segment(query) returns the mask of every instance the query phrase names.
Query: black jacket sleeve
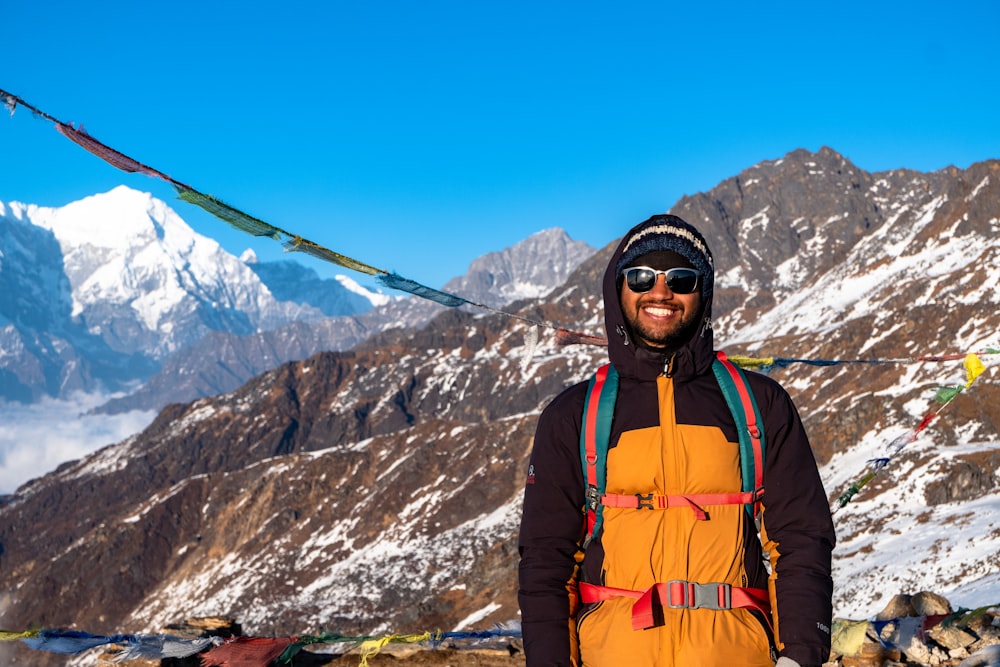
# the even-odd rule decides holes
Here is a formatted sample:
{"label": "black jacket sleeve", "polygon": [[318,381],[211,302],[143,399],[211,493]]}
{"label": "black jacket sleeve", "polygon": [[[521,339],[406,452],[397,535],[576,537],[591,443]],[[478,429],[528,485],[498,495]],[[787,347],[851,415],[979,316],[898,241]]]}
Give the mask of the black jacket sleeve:
{"label": "black jacket sleeve", "polygon": [[575,572],[584,519],[582,511],[584,496],[583,476],[579,450],[579,436],[586,385],[577,385],[559,395],[543,412],[537,426],[526,483],[519,541],[520,564],[518,596],[522,619],[522,628],[527,667],[569,666],[577,661],[570,656],[575,652]]}
{"label": "black jacket sleeve", "polygon": [[780,653],[802,664],[821,664],[829,658],[832,617],[832,591],[831,558],[836,539],[830,508],[813,453],[796,409],[787,393],[774,382],[768,380],[753,388],[763,413],[765,435],[767,439],[762,522],[762,537],[771,558],[774,605],[773,613]]}

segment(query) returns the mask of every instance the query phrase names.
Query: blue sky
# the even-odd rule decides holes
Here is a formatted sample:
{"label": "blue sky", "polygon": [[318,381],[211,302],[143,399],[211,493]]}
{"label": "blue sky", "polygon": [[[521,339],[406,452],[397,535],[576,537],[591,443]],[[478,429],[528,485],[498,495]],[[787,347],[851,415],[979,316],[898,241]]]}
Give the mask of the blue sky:
{"label": "blue sky", "polygon": [[[504,248],[541,229],[560,225],[576,238],[601,247],[630,226],[759,162],[802,148],[831,147],[868,172],[904,167],[927,171],[1000,157],[999,2],[678,3],[389,1],[241,3],[48,2],[5,0],[0,11],[6,57],[0,87],[64,121],[82,124],[96,139],[259,218],[369,264],[439,288],[482,253]],[[0,118],[0,200],[56,206],[123,184],[163,197],[196,229],[236,253],[250,247],[267,260],[282,256],[280,244],[244,235],[183,201],[162,181],[118,171],[57,134],[51,125],[20,108],[13,118]],[[326,275],[349,271],[313,262]]]}

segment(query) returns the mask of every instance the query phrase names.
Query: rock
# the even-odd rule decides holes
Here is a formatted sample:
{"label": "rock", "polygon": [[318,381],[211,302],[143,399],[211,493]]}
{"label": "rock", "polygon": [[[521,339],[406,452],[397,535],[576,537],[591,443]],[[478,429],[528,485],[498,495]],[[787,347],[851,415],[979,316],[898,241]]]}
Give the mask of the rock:
{"label": "rock", "polygon": [[[1000,667],[1000,610],[988,607],[954,614],[950,601],[940,595],[925,591],[915,594],[898,594],[893,597],[872,623],[868,623],[863,642],[858,646],[858,638],[849,636],[857,621],[834,621],[834,651],[825,667]],[[837,650],[857,651],[852,655],[840,655]]]}
{"label": "rock", "polygon": [[994,645],[981,649],[960,663],[959,667],[1000,667],[1000,645]]}
{"label": "rock", "polygon": [[931,639],[949,652],[956,649],[965,649],[973,644],[977,641],[978,637],[965,629],[952,625],[938,624],[931,628],[926,632],[926,636]]}
{"label": "rock", "polygon": [[183,638],[218,637],[226,638],[242,636],[242,626],[230,617],[199,617],[189,618],[182,622],[167,625],[163,629],[163,633]]}
{"label": "rock", "polygon": [[934,593],[923,591],[912,596],[911,602],[916,616],[937,616],[951,614],[953,611],[950,602],[942,596]]}
{"label": "rock", "polygon": [[887,660],[892,660],[897,661],[901,659],[901,652],[897,650],[884,647],[875,642],[863,644],[861,653],[854,656],[843,656],[840,660],[841,667],[883,667]]}
{"label": "rock", "polygon": [[875,620],[882,621],[887,621],[900,618],[919,615],[915,611],[912,601],[912,596],[905,594],[898,594],[893,597],[882,611],[876,615]]}

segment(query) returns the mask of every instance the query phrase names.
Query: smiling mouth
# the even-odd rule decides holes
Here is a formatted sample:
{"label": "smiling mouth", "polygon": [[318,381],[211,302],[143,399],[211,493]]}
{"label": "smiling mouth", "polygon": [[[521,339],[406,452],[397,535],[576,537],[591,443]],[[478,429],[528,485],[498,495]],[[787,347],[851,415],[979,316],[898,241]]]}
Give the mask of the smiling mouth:
{"label": "smiling mouth", "polygon": [[641,309],[648,315],[655,318],[661,318],[666,319],[674,316],[679,312],[677,309],[673,308],[658,306],[645,306]]}

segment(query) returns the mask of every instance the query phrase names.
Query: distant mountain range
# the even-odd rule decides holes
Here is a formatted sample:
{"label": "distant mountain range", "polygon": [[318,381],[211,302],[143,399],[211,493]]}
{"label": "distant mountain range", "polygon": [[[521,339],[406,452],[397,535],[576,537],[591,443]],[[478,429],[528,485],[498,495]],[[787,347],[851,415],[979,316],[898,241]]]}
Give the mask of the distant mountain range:
{"label": "distant mountain range", "polygon": [[[0,202],[0,398],[31,403],[43,397],[63,398],[77,391],[120,391],[141,383],[139,389],[106,405],[102,411],[149,410],[234,389],[247,380],[286,361],[304,358],[322,350],[341,350],[384,328],[419,326],[441,310],[440,305],[369,291],[344,275],[324,280],[312,269],[293,261],[259,262],[251,251],[237,258],[191,228],[162,201],[124,186],[59,208]],[[520,298],[537,296],[556,286],[594,249],[555,229],[539,233],[511,248],[477,259],[468,275],[451,281],[445,289],[469,290],[474,299],[495,306]]]}
{"label": "distant mountain range", "polygon": [[[516,537],[527,458],[539,410],[563,387],[588,377],[605,356],[602,347],[559,345],[551,329],[502,315],[442,310],[420,327],[383,328],[354,346],[279,365],[226,394],[168,406],[144,432],[26,484],[0,503],[0,628],[77,627],[97,632],[150,631],[194,615],[229,615],[239,620],[247,633],[276,636],[324,631],[351,634],[482,628],[516,619]],[[939,385],[964,385],[963,361],[933,361],[935,354],[1000,348],[1000,160],[926,173],[903,170],[868,174],[829,147],[814,152],[800,150],[753,166],[704,193],[683,198],[669,210],[697,224],[710,240],[719,269],[716,288],[717,344],[732,354],[777,358],[772,374],[790,390],[804,418],[832,503],[881,456],[894,455],[890,464],[835,516],[839,542],[835,556],[835,612],[843,618],[873,615],[896,593],[933,590],[966,607],[1000,602],[1000,400],[995,357],[983,355],[990,369],[919,436],[895,452],[890,444],[925,420]],[[581,263],[555,291],[508,305],[514,315],[602,336],[599,285],[612,245]],[[71,282],[51,270],[45,280],[70,304]]]}

